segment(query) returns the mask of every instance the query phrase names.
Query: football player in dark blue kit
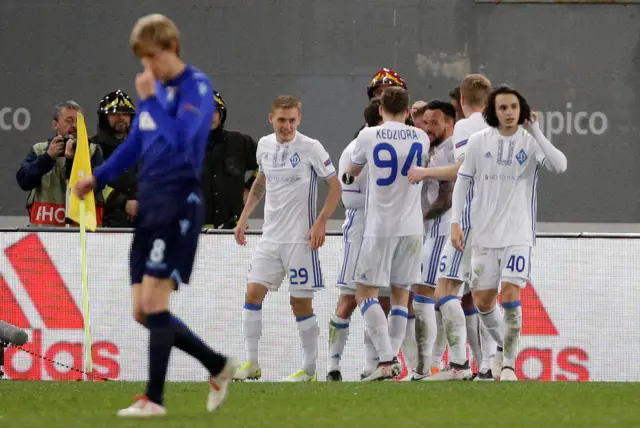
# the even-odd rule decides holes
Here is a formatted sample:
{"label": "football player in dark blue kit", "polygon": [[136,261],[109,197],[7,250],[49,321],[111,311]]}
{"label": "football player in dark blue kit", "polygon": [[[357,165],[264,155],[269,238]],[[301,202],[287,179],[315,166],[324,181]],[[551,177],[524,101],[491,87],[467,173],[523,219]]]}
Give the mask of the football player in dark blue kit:
{"label": "football player in dark blue kit", "polygon": [[79,197],[112,180],[136,162],[141,161],[138,174],[139,204],[130,256],[133,307],[135,320],[149,329],[149,377],[146,393],[137,397],[133,405],[118,412],[121,417],[143,417],[164,416],[163,393],[171,348],[175,346],[199,360],[210,372],[207,410],[214,411],[225,401],[231,378],[237,368],[236,360],[216,353],[169,311],[169,297],[178,286],[189,282],[199,237],[204,221],[204,205],[200,179],[206,145],[215,107],[211,83],[204,74],[181,59],[179,32],[174,23],[163,15],[153,14],[139,19],[132,31],[130,43],[135,55],[141,59],[145,71],[137,75],[135,84],[139,99],[138,112],[128,137],[94,175],[78,182],[74,190]]}

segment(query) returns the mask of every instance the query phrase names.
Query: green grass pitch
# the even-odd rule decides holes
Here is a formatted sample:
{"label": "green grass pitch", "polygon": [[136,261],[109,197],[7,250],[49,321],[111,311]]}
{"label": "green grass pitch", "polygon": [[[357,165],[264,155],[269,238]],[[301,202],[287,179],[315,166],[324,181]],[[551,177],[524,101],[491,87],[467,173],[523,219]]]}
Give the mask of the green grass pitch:
{"label": "green grass pitch", "polygon": [[117,410],[129,405],[134,395],[144,391],[144,384],[129,382],[60,382],[0,381],[0,428],[52,428],[187,427],[191,428],[208,427],[230,428],[235,427],[299,427],[303,428],[326,427],[370,428],[375,427],[535,427],[539,428],[568,427],[640,427],[640,383],[539,383],[535,382],[503,383],[456,382],[436,383],[417,382],[405,383],[380,382],[362,383],[357,382],[292,384],[274,383],[233,383],[228,401],[214,414],[207,413],[205,407],[207,383],[169,383],[166,389],[167,417],[154,420],[123,420],[114,415]]}

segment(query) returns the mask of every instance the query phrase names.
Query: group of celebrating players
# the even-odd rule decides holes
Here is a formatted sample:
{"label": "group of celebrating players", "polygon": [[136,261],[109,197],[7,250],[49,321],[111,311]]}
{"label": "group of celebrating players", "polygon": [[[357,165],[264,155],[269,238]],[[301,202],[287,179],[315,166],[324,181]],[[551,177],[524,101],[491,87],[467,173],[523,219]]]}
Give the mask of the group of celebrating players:
{"label": "group of celebrating players", "polygon": [[[558,174],[566,171],[567,158],[542,135],[536,116],[518,90],[503,85],[496,88],[481,74],[469,74],[459,85],[461,109],[465,118],[456,121],[456,107],[445,101],[416,102],[411,109],[406,82],[393,70],[381,69],[367,88],[370,100],[364,111],[366,124],[341,154],[337,173],[322,143],[296,131],[301,119],[301,103],[293,97],[281,96],[273,103],[269,117],[275,132],[259,140],[257,157],[260,169],[235,232],[237,243],[244,245],[248,217],[266,194],[263,233],[253,253],[242,320],[248,360],[234,374],[234,380],[260,379],[258,345],[262,330],[262,303],[269,290],[277,290],[287,275],[290,283],[291,305],[301,337],[304,367],[282,380],[290,382],[315,381],[319,326],[313,311],[313,293],[324,287],[317,250],[324,240],[326,222],[341,199],[346,210],[342,264],[338,279],[340,295],[330,322],[327,381],[341,381],[340,360],[346,344],[351,316],[358,306],[365,320],[365,362],[361,380],[437,380],[516,381],[515,366],[522,323],[520,291],[530,281],[532,248],[535,244],[536,188],[540,166]],[[318,176],[327,182],[329,191],[322,211],[316,216],[315,195]],[[475,374],[466,353],[468,341],[478,370]],[[402,349],[407,373],[399,378],[402,367],[397,357]],[[448,365],[441,367],[446,347],[449,351]],[[502,311],[496,306],[499,293],[502,299]]]}
{"label": "group of celebrating players", "polygon": [[[467,339],[480,366],[476,380],[516,380],[514,368],[521,327],[520,289],[530,280],[531,250],[535,241],[536,184],[540,165],[558,174],[566,170],[567,158],[544,137],[525,99],[515,90],[504,85],[492,90],[487,77],[472,74],[462,81],[460,104],[466,118],[454,124],[456,114],[450,103],[431,101],[414,113],[415,126],[406,124],[410,109],[406,84],[396,73],[385,69],[376,74],[368,89],[370,102],[365,111],[366,125],[341,155],[338,175],[323,144],[296,131],[301,120],[301,103],[292,96],[279,96],[272,104],[269,119],[275,132],[259,140],[257,151],[259,171],[234,234],[238,243],[244,245],[248,218],[266,194],[263,233],[253,253],[242,319],[247,357],[245,365],[212,349],[169,310],[169,297],[178,287],[189,283],[204,219],[201,177],[206,144],[215,109],[212,83],[203,72],[181,59],[180,34],[174,22],[160,14],[140,17],[130,34],[130,47],[144,68],[135,80],[139,108],[127,138],[101,167],[80,177],[72,191],[80,198],[110,182],[138,161],[139,208],[129,257],[134,319],[149,332],[149,377],[145,393],[136,397],[132,405],[118,411],[118,416],[140,418],[165,416],[164,389],[171,351],[175,347],[199,360],[209,373],[206,409],[212,413],[225,402],[231,381],[261,378],[257,349],[262,330],[262,304],[268,291],[278,289],[285,277],[289,279],[292,310],[301,336],[303,367],[283,380],[294,382],[316,381],[319,328],[312,304],[314,293],[324,287],[318,253],[325,240],[326,223],[342,198],[347,211],[344,233],[343,263],[339,278],[340,295],[336,311],[331,317],[328,380],[341,381],[339,361],[346,343],[350,316],[358,305],[365,321],[366,360],[362,380],[390,380],[401,372],[397,357],[403,344],[408,355],[415,340],[415,358],[407,358],[411,371],[407,379],[441,380],[470,379],[472,374],[465,350]],[[316,190],[319,176],[330,188],[321,212],[316,215]],[[447,344],[450,356],[448,366],[440,372],[435,370]],[[495,306],[500,289],[505,318]]]}

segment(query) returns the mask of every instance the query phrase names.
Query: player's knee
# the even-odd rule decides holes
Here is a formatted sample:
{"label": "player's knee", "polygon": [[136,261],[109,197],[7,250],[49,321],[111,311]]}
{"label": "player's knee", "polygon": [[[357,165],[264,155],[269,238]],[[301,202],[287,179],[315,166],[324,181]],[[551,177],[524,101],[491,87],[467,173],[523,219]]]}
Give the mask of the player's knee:
{"label": "player's knee", "polygon": [[520,294],[521,287],[525,286],[525,281],[514,278],[502,282],[502,288],[501,295],[503,300],[508,302],[520,300]]}
{"label": "player's knee", "polygon": [[340,296],[338,302],[336,313],[337,316],[343,319],[349,319],[357,306],[355,295],[349,295],[345,294]]}
{"label": "player's knee", "polygon": [[480,312],[488,312],[492,310],[495,306],[496,298],[496,294],[494,290],[482,290],[478,291],[472,291],[473,298],[473,302]]}
{"label": "player's knee", "polygon": [[313,301],[312,296],[305,296],[303,297],[299,294],[295,296],[292,294],[290,297],[290,303],[293,313],[296,318],[308,316],[313,314]]}
{"label": "player's knee", "polygon": [[468,293],[462,297],[461,304],[463,310],[472,310],[475,308],[474,299],[471,293]]}
{"label": "player's knee", "polygon": [[266,296],[268,290],[264,285],[256,283],[249,283],[245,295],[245,303],[256,305],[262,305],[263,301]]}

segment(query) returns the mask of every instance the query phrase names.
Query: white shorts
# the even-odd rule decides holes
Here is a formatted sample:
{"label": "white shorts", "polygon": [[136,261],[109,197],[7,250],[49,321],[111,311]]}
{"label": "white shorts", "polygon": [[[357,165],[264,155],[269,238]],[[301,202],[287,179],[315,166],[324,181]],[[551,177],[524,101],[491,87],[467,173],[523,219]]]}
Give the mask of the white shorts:
{"label": "white shorts", "polygon": [[289,291],[316,290],[324,288],[319,258],[317,250],[311,250],[308,244],[290,244],[267,242],[260,239],[254,251],[248,275],[248,282],[262,284],[271,291],[277,291],[285,277],[289,277]]}
{"label": "white shorts", "polygon": [[423,247],[422,272],[420,285],[423,285],[435,288],[440,260],[444,245],[449,240],[449,236],[438,236],[436,237],[427,237]]}
{"label": "white shorts", "polygon": [[[337,284],[340,289],[340,295],[351,295],[355,296],[356,292],[356,287],[355,274],[358,255],[362,242],[360,241],[356,241],[352,242],[343,242],[343,247],[341,253],[341,265],[338,277]],[[379,297],[390,297],[390,289],[381,289],[379,292]]]}
{"label": "white shorts", "polygon": [[399,288],[409,289],[411,285],[419,283],[422,257],[422,234],[413,236],[391,237],[365,237],[360,248],[356,269],[356,282],[366,285],[387,288],[392,285]]}
{"label": "white shorts", "polygon": [[530,280],[531,270],[531,257],[532,247],[526,246],[512,246],[503,248],[474,248],[472,259],[472,273],[471,290],[488,290],[499,289],[501,282],[507,282],[512,283],[520,287],[525,287]]}
{"label": "white shorts", "polygon": [[471,253],[469,243],[470,233],[470,229],[463,230],[465,238],[465,243],[468,250],[463,253],[454,248],[449,238],[447,239],[443,250],[440,259],[437,278],[446,278],[466,282],[470,281],[471,259]]}

